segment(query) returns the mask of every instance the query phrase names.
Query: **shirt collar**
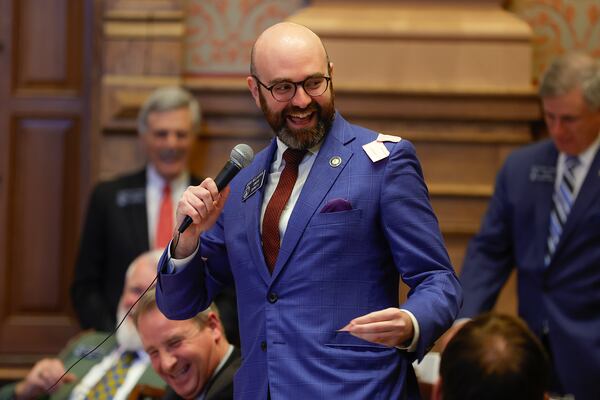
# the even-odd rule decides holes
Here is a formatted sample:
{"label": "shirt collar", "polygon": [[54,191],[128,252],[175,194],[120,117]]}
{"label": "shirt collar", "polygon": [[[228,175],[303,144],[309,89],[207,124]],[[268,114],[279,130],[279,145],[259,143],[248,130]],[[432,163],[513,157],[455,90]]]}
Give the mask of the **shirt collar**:
{"label": "shirt collar", "polygon": [[[596,139],[588,148],[578,155],[578,157],[581,166],[583,166],[587,169],[591,164],[600,146],[600,131]],[[559,155],[559,160],[560,165],[564,165],[565,161],[566,161],[567,155],[561,152]]]}
{"label": "shirt collar", "polygon": [[[167,183],[165,179],[158,173],[156,169],[152,164],[148,164],[146,170],[147,185],[154,187],[162,188]],[[181,185],[187,186],[187,182],[189,182],[189,177],[190,175],[188,171],[184,171],[174,179],[170,181],[171,187],[177,187]]]}
{"label": "shirt collar", "polygon": [[200,395],[195,400],[204,400],[208,390],[209,384],[216,376],[223,367],[233,352],[234,350],[234,346],[230,344],[229,345],[228,349],[213,372],[209,380],[207,380],[203,389]]}
{"label": "shirt collar", "polygon": [[[288,149],[288,146],[278,138],[276,138],[277,148],[276,154],[273,166],[275,170],[279,169],[281,166],[283,157],[283,153]],[[316,155],[319,151],[324,139],[316,145],[308,149],[307,151],[311,156]]]}

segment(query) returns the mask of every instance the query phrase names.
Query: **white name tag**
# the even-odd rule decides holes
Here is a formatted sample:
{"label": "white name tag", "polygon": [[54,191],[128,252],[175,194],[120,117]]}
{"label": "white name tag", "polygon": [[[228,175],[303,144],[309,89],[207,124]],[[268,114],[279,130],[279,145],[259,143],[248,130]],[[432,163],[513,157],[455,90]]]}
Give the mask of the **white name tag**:
{"label": "white name tag", "polygon": [[362,146],[365,151],[371,160],[375,162],[382,160],[389,156],[389,152],[383,143],[384,142],[392,142],[396,143],[402,140],[399,136],[387,135],[380,133],[379,134],[376,140]]}

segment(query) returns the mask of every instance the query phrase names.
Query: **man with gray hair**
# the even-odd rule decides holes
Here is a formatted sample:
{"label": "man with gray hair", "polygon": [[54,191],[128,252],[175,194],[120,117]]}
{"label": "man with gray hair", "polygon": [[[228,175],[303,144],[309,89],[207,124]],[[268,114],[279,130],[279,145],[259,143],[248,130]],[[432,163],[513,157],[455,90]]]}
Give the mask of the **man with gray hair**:
{"label": "man with gray hair", "polygon": [[163,87],[154,91],[141,107],[138,119],[138,132],[141,145],[147,159],[147,164],[142,170],[105,182],[99,183],[92,192],[80,242],[80,246],[71,293],[73,305],[82,328],[92,328],[102,331],[110,330],[114,327],[117,304],[122,290],[127,266],[138,254],[153,248],[163,248],[171,238],[174,230],[174,210],[177,201],[187,186],[199,184],[200,180],[192,176],[187,169],[189,157],[200,122],[200,106],[191,93],[179,87]]}
{"label": "man with gray hair", "polygon": [[555,375],[552,380],[554,393],[574,395],[577,400],[600,399],[600,279],[600,84],[600,66],[597,60],[581,54],[569,54],[555,60],[543,75],[539,90],[545,120],[550,138],[519,149],[509,155],[498,175],[493,196],[479,232],[470,242],[461,274],[465,297],[460,317],[472,317],[493,307],[499,292],[513,268],[517,269],[519,314],[543,343],[551,357]]}
{"label": "man with gray hair", "polygon": [[74,400],[97,399],[125,400],[137,384],[161,388],[165,387],[165,382],[150,368],[151,360],[144,351],[131,315],[124,319],[126,314],[134,305],[140,296],[151,284],[156,276],[155,267],[162,252],[158,249],[140,255],[133,260],[127,269],[125,283],[119,303],[117,312],[118,320],[123,322],[114,336],[109,336],[115,326],[104,332],[90,330],[71,339],[57,357],[43,359],[37,362],[23,380],[0,389],[0,400],[26,400],[47,399],[60,400],[67,399]]}

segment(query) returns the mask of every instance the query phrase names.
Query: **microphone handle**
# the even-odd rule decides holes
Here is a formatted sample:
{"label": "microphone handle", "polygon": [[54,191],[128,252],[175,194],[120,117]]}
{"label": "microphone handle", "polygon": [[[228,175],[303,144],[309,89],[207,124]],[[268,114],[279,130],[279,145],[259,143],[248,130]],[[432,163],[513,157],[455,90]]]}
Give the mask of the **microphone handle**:
{"label": "microphone handle", "polygon": [[[229,159],[223,168],[214,180],[216,185],[219,192],[224,189],[235,176],[241,169],[241,167],[235,163],[230,160]],[[189,226],[193,221],[187,214],[178,229],[179,233],[183,233]]]}

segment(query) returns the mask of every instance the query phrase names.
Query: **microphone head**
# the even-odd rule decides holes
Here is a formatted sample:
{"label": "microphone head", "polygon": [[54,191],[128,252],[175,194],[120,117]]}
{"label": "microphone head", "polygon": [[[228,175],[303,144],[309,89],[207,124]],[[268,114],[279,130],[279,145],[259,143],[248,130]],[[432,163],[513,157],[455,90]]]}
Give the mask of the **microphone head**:
{"label": "microphone head", "polygon": [[241,168],[239,169],[246,167],[252,162],[254,157],[254,153],[252,149],[249,145],[245,144],[237,144],[232,150],[230,154],[230,160],[236,164]]}

